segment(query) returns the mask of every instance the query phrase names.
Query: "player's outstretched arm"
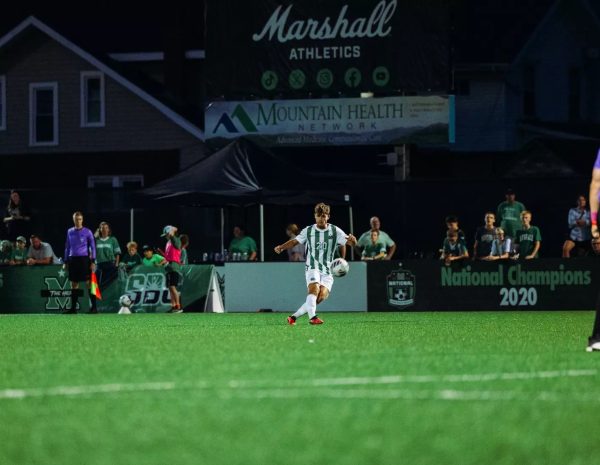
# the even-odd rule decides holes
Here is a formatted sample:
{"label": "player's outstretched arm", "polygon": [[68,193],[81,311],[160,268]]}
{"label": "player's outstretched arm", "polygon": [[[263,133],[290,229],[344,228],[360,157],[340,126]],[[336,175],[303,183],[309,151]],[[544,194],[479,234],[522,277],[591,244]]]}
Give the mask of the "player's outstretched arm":
{"label": "player's outstretched arm", "polygon": [[274,251],[278,254],[293,247],[299,243],[300,242],[295,239],[291,239],[283,244],[275,246]]}

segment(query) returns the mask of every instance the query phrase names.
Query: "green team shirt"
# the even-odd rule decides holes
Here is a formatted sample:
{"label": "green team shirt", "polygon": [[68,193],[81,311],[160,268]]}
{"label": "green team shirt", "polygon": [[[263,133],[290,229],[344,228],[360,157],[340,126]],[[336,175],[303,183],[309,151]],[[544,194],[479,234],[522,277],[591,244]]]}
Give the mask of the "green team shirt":
{"label": "green team shirt", "polygon": [[[516,236],[515,241],[519,246],[519,257],[524,258],[529,255],[533,252],[536,241],[540,241],[542,240],[540,231],[538,227],[531,225],[529,229],[521,229],[516,232]],[[536,252],[535,259],[538,255]]]}
{"label": "green team shirt", "polygon": [[365,246],[362,252],[362,257],[374,257],[382,253],[386,253],[386,245],[382,242],[378,241],[373,245],[372,241],[367,245]]}
{"label": "green team shirt", "polygon": [[315,270],[327,275],[331,275],[329,266],[334,258],[335,252],[339,245],[345,245],[347,241],[345,232],[338,227],[329,223],[325,229],[320,229],[314,224],[303,229],[295,238],[300,244],[304,244],[306,249],[306,270]]}
{"label": "green team shirt", "polygon": [[516,201],[510,205],[506,200],[498,206],[497,213],[497,221],[500,221],[500,224],[505,233],[505,236],[514,238],[516,233],[521,228],[521,224],[520,214],[527,209],[525,207],[522,203]]}
{"label": "green team shirt", "polygon": [[253,252],[257,252],[257,247],[256,242],[250,236],[245,236],[241,238],[234,238],[231,242],[229,248],[229,253],[246,253],[249,255]]}
{"label": "green team shirt", "polygon": [[153,254],[151,258],[149,259],[145,257],[142,260],[142,264],[145,266],[160,266],[160,264],[164,259],[165,258],[158,254]]}
{"label": "green team shirt", "polygon": [[445,255],[454,256],[463,256],[467,250],[466,246],[459,239],[455,244],[451,244],[447,237],[445,238],[443,244],[443,251]]}
{"label": "green team shirt", "polygon": [[[392,247],[395,243],[388,234],[380,230],[379,233],[378,242],[383,243],[387,251],[388,248]],[[371,244],[371,229],[362,234],[358,240],[357,244],[360,248],[364,248]]]}
{"label": "green team shirt", "polygon": [[116,238],[112,236],[108,236],[107,238],[96,238],[96,259],[97,263],[114,262],[116,261],[116,255],[121,255],[121,250],[119,246],[118,242]]}
{"label": "green team shirt", "polygon": [[181,265],[188,265],[188,257],[187,250],[184,248],[181,249],[181,254],[180,259]]}
{"label": "green team shirt", "polygon": [[11,259],[16,262],[25,262],[27,258],[28,249],[26,248],[21,249],[17,248],[15,248],[12,252],[12,254]]}
{"label": "green team shirt", "polygon": [[120,263],[124,264],[126,268],[128,271],[132,269],[137,266],[142,264],[142,259],[140,255],[137,252],[133,255],[128,254],[130,253],[125,254],[120,261]]}

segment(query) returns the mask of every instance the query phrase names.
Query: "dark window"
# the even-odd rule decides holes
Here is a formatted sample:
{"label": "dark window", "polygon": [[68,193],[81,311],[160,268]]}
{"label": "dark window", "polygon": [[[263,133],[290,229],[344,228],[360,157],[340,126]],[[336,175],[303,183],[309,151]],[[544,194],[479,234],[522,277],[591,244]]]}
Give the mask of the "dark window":
{"label": "dark window", "polygon": [[35,89],[35,136],[34,143],[50,143],[55,142],[54,99],[54,89],[46,88],[48,89]]}

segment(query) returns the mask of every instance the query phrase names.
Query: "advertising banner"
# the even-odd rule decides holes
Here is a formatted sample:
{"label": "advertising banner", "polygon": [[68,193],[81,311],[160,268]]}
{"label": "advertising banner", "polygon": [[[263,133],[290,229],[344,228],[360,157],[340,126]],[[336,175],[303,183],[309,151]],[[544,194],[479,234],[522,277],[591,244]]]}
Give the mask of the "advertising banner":
{"label": "advertising banner", "polygon": [[389,261],[369,263],[367,270],[369,311],[461,311],[536,310],[593,310],[599,289],[600,275],[600,261],[591,259],[541,259],[524,261],[468,262],[446,266],[440,262],[428,260],[406,260],[401,262]]}
{"label": "advertising banner", "polygon": [[231,96],[246,96],[296,98],[310,93],[358,95],[359,91],[388,92],[446,92],[449,86],[449,39],[450,35],[449,4],[446,0],[256,0],[250,1],[228,0],[207,0],[206,12],[207,95],[232,100]]}
{"label": "advertising banner", "polygon": [[[49,265],[49,266],[0,267],[0,313],[60,313],[71,306],[71,290],[67,272],[60,266]],[[120,307],[118,301],[121,295],[128,294],[133,302],[133,311],[144,313],[167,312],[170,308],[170,301],[163,268],[141,266],[134,269],[128,274],[122,273],[102,291],[102,300],[97,301],[98,310],[102,313],[117,313]],[[181,293],[182,305],[185,311],[203,311],[213,269],[213,265],[190,265],[181,267],[179,289]],[[86,288],[83,294],[78,300],[79,310],[85,312],[89,310],[88,292]],[[86,285],[81,283],[82,289]]]}
{"label": "advertising banner", "polygon": [[453,98],[439,96],[405,97],[302,100],[275,100],[224,102],[214,102],[208,105],[205,116],[206,137],[226,141],[243,136],[263,145],[351,145],[416,143],[449,144],[449,134],[454,132],[450,126]]}

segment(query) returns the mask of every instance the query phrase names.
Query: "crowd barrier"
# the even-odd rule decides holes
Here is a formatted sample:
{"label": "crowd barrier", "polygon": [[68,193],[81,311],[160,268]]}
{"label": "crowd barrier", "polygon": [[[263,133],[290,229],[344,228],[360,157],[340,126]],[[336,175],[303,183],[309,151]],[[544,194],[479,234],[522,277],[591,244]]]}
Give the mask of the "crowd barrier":
{"label": "crowd barrier", "polygon": [[[71,293],[67,272],[60,265],[0,267],[0,313],[58,313],[70,307]],[[128,294],[134,303],[133,307],[136,312],[157,313],[168,311],[171,306],[163,268],[139,266],[127,274],[122,273],[102,291],[102,300],[97,301],[98,310],[103,313],[113,313],[118,311],[120,307],[118,301],[121,295]],[[213,305],[221,299],[212,299],[212,294],[219,291],[213,265],[190,265],[181,267],[181,285],[182,305],[186,311],[214,311]],[[78,299],[80,311],[89,311],[89,303],[87,289],[84,296]],[[216,311],[220,311],[217,303]]]}
{"label": "crowd barrier", "polygon": [[[373,311],[488,311],[513,310],[593,310],[600,286],[600,261],[593,258],[574,259],[542,259],[526,261],[463,262],[445,266],[437,260],[414,260],[369,262],[351,262],[350,273],[345,277],[335,279],[331,297],[319,306],[319,311],[343,311],[350,312]],[[201,265],[182,266],[180,288],[185,311],[246,312],[269,310],[289,313],[296,310],[306,298],[304,264],[279,262],[268,263],[228,262],[225,266]],[[70,287],[67,274],[60,266],[0,267],[0,313],[56,313],[68,308],[70,301]],[[118,312],[118,298],[125,293],[133,299],[135,311],[148,313],[165,312],[171,307],[163,269],[140,266],[126,276],[122,275],[103,290],[103,299],[97,303],[102,313]],[[88,311],[89,305],[87,297],[79,299],[82,311]]]}

